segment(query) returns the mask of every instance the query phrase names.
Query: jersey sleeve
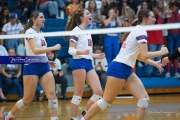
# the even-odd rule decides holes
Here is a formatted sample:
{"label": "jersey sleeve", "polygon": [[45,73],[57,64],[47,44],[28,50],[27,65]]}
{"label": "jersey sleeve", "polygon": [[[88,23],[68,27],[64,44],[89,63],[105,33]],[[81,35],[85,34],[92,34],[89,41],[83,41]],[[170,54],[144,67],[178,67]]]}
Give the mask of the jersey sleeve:
{"label": "jersey sleeve", "polygon": [[[34,34],[34,32],[29,29],[30,30],[27,30],[25,34]],[[34,39],[36,38],[32,36],[29,36],[28,38],[27,36],[25,40]]]}
{"label": "jersey sleeve", "polygon": [[142,42],[146,42],[147,44],[147,32],[143,29],[139,28],[136,32],[136,36],[135,36],[138,43]]}
{"label": "jersey sleeve", "polygon": [[[70,35],[70,41],[72,41],[76,43],[79,39],[79,36],[77,35],[72,35],[74,34]],[[78,33],[78,30],[76,26],[72,31],[74,32],[77,31]]]}

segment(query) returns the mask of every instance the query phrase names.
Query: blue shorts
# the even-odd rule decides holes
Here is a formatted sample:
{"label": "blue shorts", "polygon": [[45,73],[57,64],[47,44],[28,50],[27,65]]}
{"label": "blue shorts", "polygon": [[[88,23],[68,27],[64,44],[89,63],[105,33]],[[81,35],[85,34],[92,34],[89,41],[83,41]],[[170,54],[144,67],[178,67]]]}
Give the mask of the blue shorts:
{"label": "blue shorts", "polygon": [[125,79],[126,80],[132,73],[132,67],[129,66],[122,63],[113,61],[113,63],[112,61],[108,67],[107,74],[107,76],[111,76],[116,78]]}
{"label": "blue shorts", "polygon": [[85,72],[88,72],[93,69],[94,69],[92,65],[92,60],[90,60],[82,58],[83,59],[73,59],[71,68],[72,70],[73,71],[79,69],[83,69],[87,71]]}
{"label": "blue shorts", "polygon": [[48,63],[31,63],[33,64],[25,65],[24,64],[23,76],[30,75],[34,75],[39,77],[39,78],[43,76],[45,74],[50,71],[50,68]]}

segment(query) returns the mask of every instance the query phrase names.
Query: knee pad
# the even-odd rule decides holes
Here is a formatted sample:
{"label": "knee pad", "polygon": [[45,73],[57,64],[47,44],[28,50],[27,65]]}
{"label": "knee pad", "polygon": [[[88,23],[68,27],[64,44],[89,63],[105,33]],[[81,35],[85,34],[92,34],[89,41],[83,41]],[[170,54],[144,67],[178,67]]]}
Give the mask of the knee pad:
{"label": "knee pad", "polygon": [[150,98],[142,98],[138,100],[137,106],[140,107],[147,108],[148,107],[149,99]]}
{"label": "knee pad", "polygon": [[77,105],[79,105],[82,99],[82,97],[74,95],[73,96],[71,103]]}
{"label": "knee pad", "polygon": [[93,102],[96,102],[102,98],[102,96],[96,94],[92,94],[94,95],[90,98]]}
{"label": "knee pad", "polygon": [[23,99],[19,100],[18,100],[16,104],[17,108],[21,111],[22,111],[28,107],[28,106],[25,105],[23,101]]}
{"label": "knee pad", "polygon": [[48,99],[48,108],[51,110],[57,110],[58,108],[58,100],[56,99],[51,99],[53,100]]}
{"label": "knee pad", "polygon": [[97,103],[101,110],[105,110],[106,108],[110,106],[110,104],[105,101],[103,100],[105,99],[101,99],[97,101]]}

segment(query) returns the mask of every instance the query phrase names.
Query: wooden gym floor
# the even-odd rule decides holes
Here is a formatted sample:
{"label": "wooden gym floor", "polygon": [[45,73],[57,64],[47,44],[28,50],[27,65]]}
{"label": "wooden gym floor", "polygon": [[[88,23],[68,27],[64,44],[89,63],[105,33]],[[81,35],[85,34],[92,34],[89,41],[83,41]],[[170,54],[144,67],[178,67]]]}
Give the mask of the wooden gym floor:
{"label": "wooden gym floor", "polygon": [[[180,94],[167,94],[163,95],[150,95],[150,103],[148,108],[146,114],[145,120],[180,120]],[[135,120],[135,110],[137,102],[135,101],[137,100],[130,96],[120,96],[115,99],[111,107],[108,108],[108,109],[97,114],[92,120]],[[33,101],[31,105],[24,111],[17,114],[15,120],[50,120],[50,119],[47,107],[47,100],[42,101],[44,102]],[[60,120],[70,120],[70,108],[71,100],[65,101],[59,100],[59,103],[58,116]],[[0,114],[4,111],[9,111],[15,103],[17,101],[11,101],[9,102],[0,102]],[[85,106],[88,99],[84,98],[81,103],[79,107],[79,113],[80,115]]]}

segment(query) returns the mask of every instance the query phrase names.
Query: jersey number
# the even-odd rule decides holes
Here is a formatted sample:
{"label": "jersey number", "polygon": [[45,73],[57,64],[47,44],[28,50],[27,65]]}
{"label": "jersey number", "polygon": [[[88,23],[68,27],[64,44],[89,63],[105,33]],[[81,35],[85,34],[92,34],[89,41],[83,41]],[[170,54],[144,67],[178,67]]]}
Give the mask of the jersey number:
{"label": "jersey number", "polygon": [[46,46],[46,44],[45,40],[41,40],[41,46]]}
{"label": "jersey number", "polygon": [[92,46],[92,40],[90,39],[88,39],[88,46]]}

